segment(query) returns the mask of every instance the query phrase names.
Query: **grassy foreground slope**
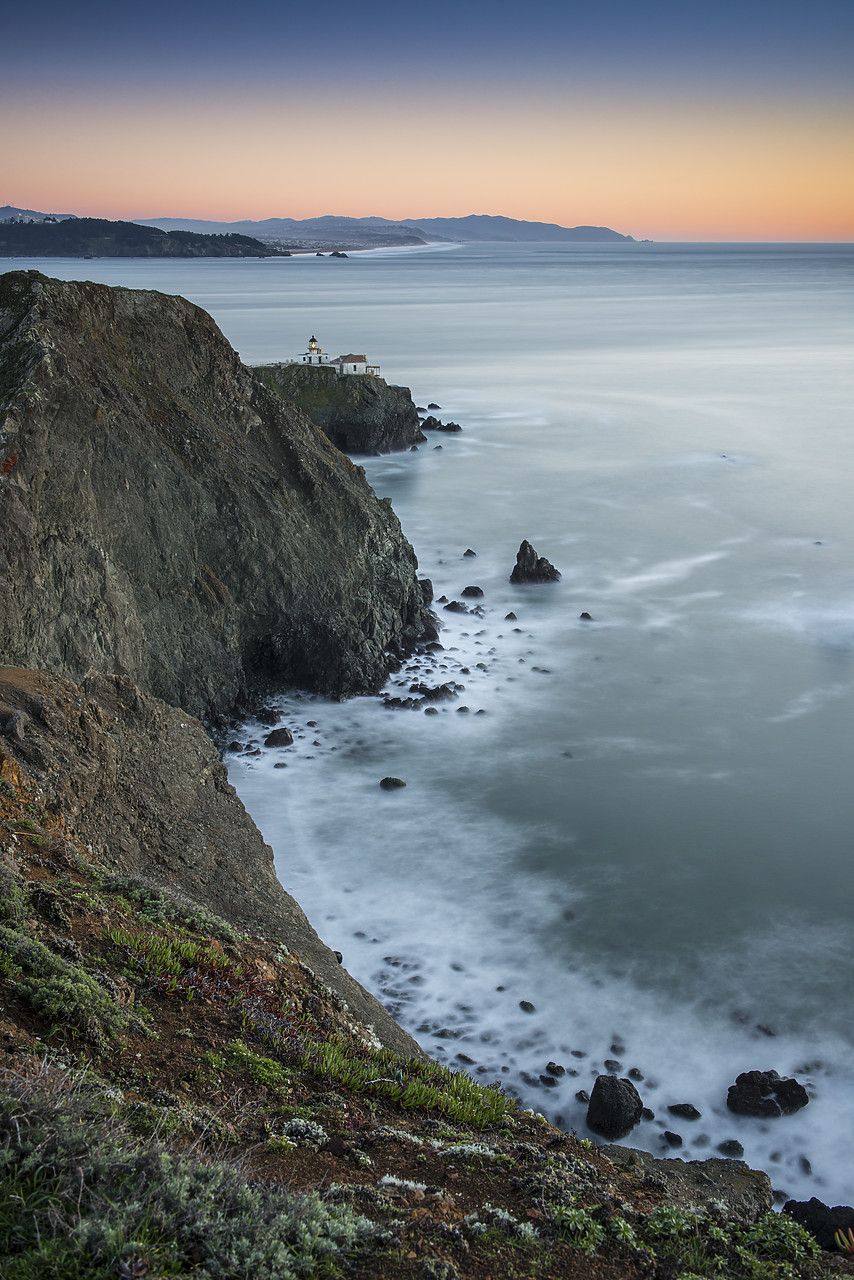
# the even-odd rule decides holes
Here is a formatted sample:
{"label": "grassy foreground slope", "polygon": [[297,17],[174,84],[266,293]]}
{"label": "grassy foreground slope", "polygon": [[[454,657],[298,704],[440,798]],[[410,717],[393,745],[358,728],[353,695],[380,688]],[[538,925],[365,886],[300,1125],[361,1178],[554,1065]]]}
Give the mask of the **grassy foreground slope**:
{"label": "grassy foreground slope", "polygon": [[668,1197],[661,1178],[614,1165],[594,1149],[518,1108],[498,1087],[481,1087],[461,1073],[378,1048],[335,994],[286,948],[239,931],[185,897],[99,864],[73,833],[73,822],[7,749],[0,752],[0,1136],[0,1274],[7,1280],[78,1277],[261,1277],[272,1280],[311,1276],[432,1277],[813,1277],[830,1273],[809,1238],[791,1221],[771,1213],[734,1218],[713,1205],[693,1213]]}

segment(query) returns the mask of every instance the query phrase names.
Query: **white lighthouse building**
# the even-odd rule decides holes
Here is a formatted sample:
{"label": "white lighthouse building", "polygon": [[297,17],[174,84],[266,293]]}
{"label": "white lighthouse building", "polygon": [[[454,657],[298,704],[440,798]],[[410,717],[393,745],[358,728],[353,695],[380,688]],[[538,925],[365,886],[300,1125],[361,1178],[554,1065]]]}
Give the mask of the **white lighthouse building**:
{"label": "white lighthouse building", "polygon": [[308,350],[300,355],[297,360],[288,363],[299,363],[336,369],[338,376],[367,374],[379,377],[381,372],[380,366],[368,364],[366,355],[350,353],[332,358],[325,357],[316,338],[313,334],[308,343]]}
{"label": "white lighthouse building", "polygon": [[303,353],[300,358],[302,363],[307,364],[319,365],[323,363],[322,350],[313,334],[309,342],[307,352]]}

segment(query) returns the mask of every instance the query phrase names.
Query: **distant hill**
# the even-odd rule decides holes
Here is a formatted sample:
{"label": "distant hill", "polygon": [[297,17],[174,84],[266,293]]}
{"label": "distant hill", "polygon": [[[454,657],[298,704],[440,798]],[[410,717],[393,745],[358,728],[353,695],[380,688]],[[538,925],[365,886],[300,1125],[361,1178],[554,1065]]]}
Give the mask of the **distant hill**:
{"label": "distant hill", "polygon": [[137,220],[143,225],[207,232],[239,232],[294,248],[362,248],[425,243],[433,241],[469,242],[474,241],[541,242],[592,241],[633,242],[633,238],[606,227],[580,226],[569,228],[550,223],[523,221],[501,216],[477,215],[455,218],[418,218],[393,221],[378,216],[354,218],[337,215],[327,215],[313,219],[299,220],[284,218],[228,223],[165,217]]}
{"label": "distant hill", "polygon": [[383,219],[361,219],[329,215],[313,219],[270,218],[260,221],[247,220],[230,223],[180,218],[138,219],[139,224],[170,230],[174,228],[189,231],[211,233],[240,233],[254,236],[265,242],[293,250],[340,250],[388,247],[408,247],[426,244],[432,237],[419,232],[414,225],[404,225]]}
{"label": "distant hill", "polygon": [[0,222],[0,257],[155,257],[159,258],[212,257],[255,257],[268,255],[271,251],[270,245],[240,234],[206,235],[185,231],[166,232],[160,229],[127,222],[70,217],[58,222]]}
{"label": "distant hill", "polygon": [[615,241],[632,242],[634,237],[619,233],[607,227],[579,226],[568,228],[552,223],[522,221],[502,216],[482,215],[470,215],[466,217],[449,218],[403,219],[404,225],[415,226],[428,235],[466,242],[477,241],[547,242],[586,241]]}
{"label": "distant hill", "polygon": [[40,221],[49,216],[60,221],[74,218],[76,215],[66,213],[62,214],[51,213],[51,214],[10,206],[0,206],[0,221],[4,221],[13,217],[18,217],[31,218]]}

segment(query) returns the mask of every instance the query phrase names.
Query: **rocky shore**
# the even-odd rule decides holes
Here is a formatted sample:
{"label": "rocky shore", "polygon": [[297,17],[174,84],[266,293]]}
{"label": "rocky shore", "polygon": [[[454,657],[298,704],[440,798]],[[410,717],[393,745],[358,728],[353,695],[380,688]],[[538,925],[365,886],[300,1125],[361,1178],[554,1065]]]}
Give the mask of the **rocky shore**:
{"label": "rocky shore", "polygon": [[517,1107],[512,1097],[433,1063],[325,946],[274,875],[271,852],[237,798],[206,729],[289,683],[341,695],[377,689],[404,652],[433,635],[414,555],[389,507],[316,425],[244,367],[208,316],[182,299],[14,272],[0,277],[0,795],[0,1197],[16,1210],[0,1227],[0,1274],[10,1277],[266,1276],[467,1277],[817,1277],[834,1271],[806,1231],[771,1212],[770,1180],[737,1161],[704,1161],[701,1169],[595,1149]]}

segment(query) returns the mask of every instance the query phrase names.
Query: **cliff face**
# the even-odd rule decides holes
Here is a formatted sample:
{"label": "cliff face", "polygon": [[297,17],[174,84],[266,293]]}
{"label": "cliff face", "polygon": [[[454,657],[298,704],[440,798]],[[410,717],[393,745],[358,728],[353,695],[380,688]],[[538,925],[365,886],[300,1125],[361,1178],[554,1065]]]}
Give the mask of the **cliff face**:
{"label": "cliff face", "polygon": [[374,1031],[383,1044],[405,1054],[423,1056],[417,1044],[338,962],[334,953],[318,937],[297,902],[284,891],[274,872],[273,854],[245,810],[212,743],[199,722],[181,710],[144,694],[126,678],[94,676],[77,685],[49,673],[0,668],[0,742],[53,797],[54,808],[78,837],[92,848],[98,861],[117,872],[143,876],[172,887],[240,928],[275,942],[282,942],[343,998],[353,1016]]}
{"label": "cliff face", "polygon": [[295,684],[343,694],[379,687],[396,653],[421,634],[423,606],[414,556],[388,503],[377,499],[362,475],[298,409],[284,403],[247,370],[206,313],[179,297],[47,278],[33,271],[0,275],[0,662],[50,669],[77,681],[92,671],[127,676],[144,689],[203,718],[216,719],[275,685]]}
{"label": "cliff face", "polygon": [[280,396],[301,408],[338,448],[349,454],[376,455],[406,448],[426,440],[408,388],[390,385],[381,378],[370,375],[346,375],[340,378],[333,368],[291,364],[254,366],[253,373]]}

